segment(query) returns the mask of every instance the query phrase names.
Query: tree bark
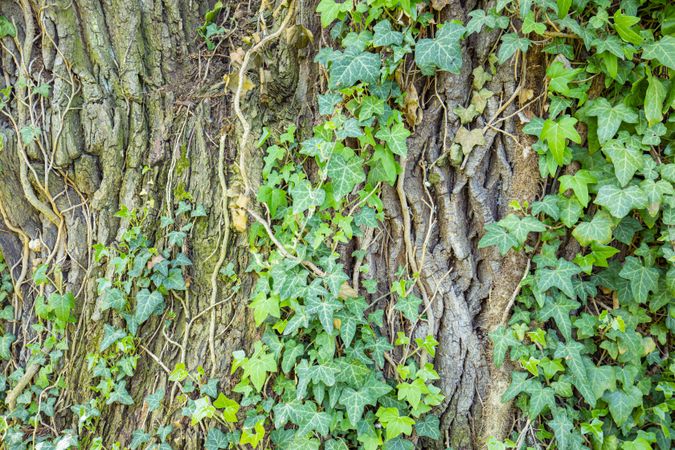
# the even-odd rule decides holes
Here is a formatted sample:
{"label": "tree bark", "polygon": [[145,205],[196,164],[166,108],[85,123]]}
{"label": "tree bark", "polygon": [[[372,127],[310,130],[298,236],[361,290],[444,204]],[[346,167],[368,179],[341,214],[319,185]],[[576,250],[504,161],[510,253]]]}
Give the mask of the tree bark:
{"label": "tree bark", "polygon": [[[29,279],[34,267],[47,261],[61,275],[63,286],[76,294],[78,323],[69,336],[71,347],[64,365],[68,389],[60,401],[59,429],[75,426],[68,406],[91,398],[86,355],[100,341],[105,315],[98,312],[96,279],[106,275],[93,259],[93,243],[110,243],[123,234],[129,223],[114,216],[119,207],[152,206],[148,234],[161,240],[158,217],[172,213],[174,203],[186,195],[205,206],[209,215],[197,224],[183,250],[193,260],[185,305],[170,305],[177,315],[166,336],[155,332],[163,318],[142,329],[140,338],[145,348],[129,388],[136,405],[107,407],[97,432],[108,446],[117,440],[126,445],[137,426],[154,419],[143,407],[142,397],[160,387],[170,388],[166,373],[154,357],[170,368],[182,360],[193,370],[200,365],[220,380],[220,388],[227,392],[235,383],[229,373],[232,351],[250,347],[258,334],[247,306],[252,278],[243,271],[248,265],[247,237],[229,225],[239,211],[233,200],[242,190],[238,162],[243,160],[253,182],[259,178],[262,154],[251,147],[263,125],[277,132],[292,122],[307,128],[316,122],[315,97],[325,84],[324,75],[313,61],[322,33],[313,1],[299,1],[293,21],[312,31],[316,44],[303,48],[284,36],[266,45],[253,60],[246,74],[256,86],[242,96],[242,111],[251,127],[251,135],[242,143],[243,128],[234,111],[232,93],[223,86],[223,76],[237,72],[246,48],[243,38],[271,34],[283,17],[272,17],[273,7],[227,1],[219,19],[226,31],[213,53],[205,49],[195,32],[208,5],[186,0],[56,0],[50,3],[22,0],[0,3],[0,14],[17,24],[17,39],[3,38],[0,87],[16,86],[0,120],[4,149],[0,151],[0,250],[13,270],[15,321],[3,325],[14,329],[13,364],[24,367],[30,353],[26,346],[35,335],[33,304],[37,291]],[[485,141],[455,167],[447,156],[461,122],[453,109],[471,102],[473,69],[490,65],[488,58],[498,35],[488,32],[468,38],[463,45],[464,61],[460,75],[440,75],[435,79],[407,76],[419,97],[419,113],[423,117],[410,139],[404,175],[397,186],[382,188],[386,219],[382,232],[346,246],[342,252],[345,268],[356,270],[351,254],[356,245],[367,250],[366,260],[380,284],[371,300],[387,293],[398,267],[408,265],[421,274],[417,293],[430,305],[432,319],[415,330],[420,337],[432,333],[440,343],[435,361],[446,402],[440,407],[443,441],[430,445],[477,449],[488,435],[503,435],[510,426],[508,407],[498,401],[508,373],[491,367],[488,332],[499,323],[528,263],[522,256],[502,258],[496,251],[476,248],[485,226],[505,215],[510,200],[533,200],[541,190],[535,155],[520,130],[520,118],[535,110],[543,76],[542,55],[533,55],[499,67],[485,87],[494,93],[472,127],[485,127]],[[199,317],[184,335],[191,319],[212,306],[212,278],[222,244],[227,246],[226,262],[232,262],[243,286],[235,293],[219,279],[216,302],[231,298]],[[199,448],[204,437],[198,428],[182,423],[173,448]],[[439,13],[443,19],[467,20],[467,13],[481,4],[453,0]],[[398,326],[385,297],[376,307],[385,309],[386,336],[395,336]],[[24,127],[33,125],[41,128],[37,143],[25,145],[19,136]],[[219,136],[224,138],[224,193],[219,178]],[[51,85],[48,99],[34,93],[29,86]],[[230,199],[229,211],[223,209],[223,195]],[[187,343],[183,350],[168,341]]]}

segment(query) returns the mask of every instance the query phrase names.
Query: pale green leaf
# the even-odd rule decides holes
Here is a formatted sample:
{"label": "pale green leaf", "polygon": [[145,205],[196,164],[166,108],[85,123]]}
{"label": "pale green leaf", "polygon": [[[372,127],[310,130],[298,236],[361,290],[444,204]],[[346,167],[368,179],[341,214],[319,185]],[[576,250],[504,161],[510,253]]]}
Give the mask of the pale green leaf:
{"label": "pale green leaf", "polygon": [[399,32],[392,29],[390,21],[388,19],[384,19],[376,24],[373,28],[374,33],[373,40],[373,45],[376,47],[386,47],[394,45],[401,45],[404,36]]}
{"label": "pale green leaf", "polygon": [[443,26],[438,29],[435,38],[431,39],[422,39],[417,42],[415,49],[415,54],[414,58],[423,75],[433,76],[436,69],[453,73],[459,73],[462,62],[461,48],[459,43],[466,29],[463,26],[454,22],[446,22]]}
{"label": "pale green leaf", "polygon": [[622,122],[631,123],[633,124],[638,122],[638,115],[634,108],[632,108],[622,103],[612,106],[606,98],[597,98],[587,110],[587,115],[597,117],[598,123],[597,132],[599,143],[603,144],[613,138],[620,126]]}
{"label": "pale green leaf", "polygon": [[656,292],[658,288],[658,281],[660,274],[657,268],[644,266],[639,259],[630,255],[624,262],[622,269],[619,274],[619,276],[630,281],[630,285],[631,291],[635,300],[641,303],[647,302],[649,291]]}
{"label": "pale green leaf", "polygon": [[410,135],[410,131],[406,129],[405,124],[398,122],[390,128],[388,127],[383,127],[376,133],[375,137],[384,141],[385,141],[389,149],[396,154],[405,157],[407,154],[407,145],[406,140]]}
{"label": "pale green leaf", "polygon": [[627,146],[623,143],[617,140],[612,140],[603,145],[602,150],[611,160],[615,175],[622,187],[628,184],[638,170],[642,169],[644,163],[642,150],[631,146]]}
{"label": "pale green leaf", "polygon": [[336,154],[331,157],[327,167],[328,176],[331,178],[333,185],[333,194],[335,198],[339,199],[352,192],[355,186],[365,180],[365,173],[363,169],[363,161],[358,157],[354,156],[347,160],[340,155]]}
{"label": "pale green leaf", "polygon": [[556,121],[548,118],[544,123],[541,132],[541,139],[547,142],[549,148],[554,159],[559,165],[563,165],[564,154],[567,144],[568,139],[576,143],[581,143],[581,137],[575,129],[576,119],[566,115],[561,117]]}
{"label": "pale green leaf", "polygon": [[364,52],[351,48],[340,54],[332,61],[330,69],[329,85],[331,89],[342,89],[352,86],[358,82],[373,83],[377,81],[379,76],[381,63],[379,54]]}
{"label": "pale green leaf", "polygon": [[298,214],[302,213],[305,211],[322,205],[325,198],[325,194],[324,190],[320,188],[314,189],[308,180],[300,180],[289,191],[293,200],[293,213]]}
{"label": "pale green leaf", "polygon": [[621,188],[611,184],[606,184],[600,188],[594,202],[599,205],[604,206],[615,218],[623,218],[634,209],[642,209],[647,207],[647,199],[645,193],[637,186],[633,185],[625,188]]}
{"label": "pale green leaf", "polygon": [[642,58],[650,60],[655,59],[663,65],[675,71],[675,36],[671,35],[664,36],[658,41],[644,45],[643,49]]}
{"label": "pale green leaf", "polygon": [[501,254],[504,255],[512,248],[517,247],[519,244],[518,240],[497,223],[493,223],[485,225],[485,234],[478,243],[478,248],[483,248],[491,246],[497,246]]}
{"label": "pale green leaf", "polygon": [[516,33],[507,33],[502,36],[500,47],[497,54],[499,64],[504,63],[515,54],[518,49],[522,52],[526,52],[532,42],[527,38],[518,36]]}
{"label": "pale green leaf", "polygon": [[594,242],[603,245],[609,243],[612,239],[612,232],[613,222],[609,214],[604,211],[600,210],[594,216],[590,222],[582,222],[574,229],[572,234],[579,243],[583,246],[587,246]]}

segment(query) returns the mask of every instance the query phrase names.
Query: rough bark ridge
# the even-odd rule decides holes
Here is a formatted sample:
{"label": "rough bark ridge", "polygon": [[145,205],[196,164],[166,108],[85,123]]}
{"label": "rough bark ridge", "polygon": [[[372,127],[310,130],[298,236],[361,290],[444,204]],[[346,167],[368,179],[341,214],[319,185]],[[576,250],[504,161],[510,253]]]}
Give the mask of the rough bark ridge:
{"label": "rough bark ridge", "polygon": [[[144,1],[122,0],[56,0],[48,5],[24,0],[0,4],[0,13],[17,23],[17,40],[3,39],[0,87],[16,85],[21,78],[53,86],[48,100],[31,93],[28,87],[15,88],[16,100],[0,119],[5,148],[0,153],[0,207],[0,246],[17,282],[15,334],[19,338],[12,348],[17,364],[25,365],[32,333],[34,287],[29,283],[32,267],[47,262],[60,269],[64,285],[77,294],[78,326],[66,367],[71,389],[60,405],[61,409],[88,397],[87,351],[99,341],[103,322],[96,306],[96,278],[104,275],[93,262],[91,247],[96,242],[108,243],[125,230],[127,223],[113,216],[120,206],[137,207],[152,200],[154,216],[170,214],[175,200],[186,192],[210,212],[184,248],[194,262],[186,306],[172,305],[178,316],[168,333],[173,340],[188,344],[183,349],[169,344],[161,333],[142,336],[145,346],[169,367],[183,359],[190,369],[202,365],[216,374],[225,390],[232,385],[228,369],[233,349],[248,347],[256,333],[246,307],[250,280],[243,272],[247,264],[246,237],[232,231],[227,256],[242,275],[243,289],[215,311],[215,367],[210,367],[209,314],[203,315],[183,342],[187,322],[210,305],[211,279],[228,212],[222,210],[220,198],[238,193],[241,126],[232,111],[231,94],[223,93],[222,75],[235,72],[242,58],[242,37],[267,35],[273,28],[272,8],[226,1],[221,21],[227,32],[212,54],[206,53],[194,33],[207,6],[185,0]],[[433,331],[420,327],[417,333],[433,332],[440,344],[436,360],[446,401],[442,410],[443,445],[471,449],[484,433],[501,433],[506,425],[504,411],[496,413],[499,375],[490,370],[487,331],[499,321],[527,261],[504,261],[496,252],[476,250],[484,225],[500,218],[512,198],[532,198],[539,192],[535,159],[516,127],[519,92],[540,80],[527,76],[521,60],[516,77],[512,66],[504,65],[486,87],[495,93],[475,125],[486,129],[486,144],[475,148],[459,168],[443,163],[460,123],[453,109],[470,101],[473,68],[486,64],[497,35],[484,34],[465,41],[462,74],[415,81],[423,117],[410,140],[405,175],[397,187],[385,187],[382,196],[386,209],[386,228],[360,246],[368,249],[367,261],[380,281],[391,280],[398,267],[407,264],[422,275],[419,294],[431,305]],[[316,45],[301,49],[283,36],[258,55],[247,73],[256,87],[243,96],[243,111],[252,127],[252,140],[262,124],[276,130],[289,123],[312,124],[314,95],[324,79],[312,59]],[[128,443],[131,432],[149,418],[143,407],[113,407],[104,412],[101,432],[107,441]],[[168,383],[164,371],[150,358],[141,358],[129,392],[136,399]],[[297,3],[295,21],[321,36],[313,1]],[[218,182],[218,136],[226,133],[226,179],[231,192],[223,193]],[[452,1],[442,12],[445,19],[467,20],[467,13],[479,5]],[[176,448],[198,447],[198,430],[186,426]],[[26,146],[19,137],[21,129],[32,124],[42,129],[38,142]],[[246,155],[247,174],[259,177],[261,154]],[[349,251],[343,251],[346,267],[353,266]],[[218,302],[229,296],[220,286]],[[527,67],[537,67],[537,59],[527,62]]]}

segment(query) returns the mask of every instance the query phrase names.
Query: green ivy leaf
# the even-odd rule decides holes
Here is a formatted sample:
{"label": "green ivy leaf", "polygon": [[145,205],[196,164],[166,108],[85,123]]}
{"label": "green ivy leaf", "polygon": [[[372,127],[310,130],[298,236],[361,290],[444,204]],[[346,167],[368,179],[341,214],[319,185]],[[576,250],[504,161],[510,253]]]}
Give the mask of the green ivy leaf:
{"label": "green ivy leaf", "polygon": [[506,354],[509,348],[515,346],[519,345],[519,341],[515,337],[512,330],[501,325],[489,334],[489,335],[493,343],[493,364],[497,367],[501,367],[505,359]]}
{"label": "green ivy leaf", "polygon": [[438,29],[435,38],[431,39],[422,39],[417,42],[415,49],[415,54],[414,58],[423,75],[429,76],[433,76],[436,69],[453,73],[459,73],[462,62],[461,48],[459,43],[465,33],[465,28],[460,24],[453,22],[446,22],[443,26]]}
{"label": "green ivy leaf", "polygon": [[570,298],[575,298],[576,296],[572,282],[572,277],[580,273],[580,268],[573,263],[559,258],[554,269],[543,268],[537,270],[537,285],[540,291],[544,292],[553,287],[557,288]]}
{"label": "green ivy leaf", "polygon": [[591,382],[582,357],[583,345],[573,340],[569,340],[565,343],[559,343],[555,353],[555,358],[564,358],[567,367],[571,373],[574,381],[574,386],[582,395],[589,404],[594,407],[596,403],[593,383]]}
{"label": "green ivy leaf", "polygon": [[643,49],[642,58],[649,60],[656,59],[658,62],[674,71],[675,69],[675,36],[669,35],[664,36],[658,41],[644,45]]}
{"label": "green ivy leaf", "polygon": [[381,63],[379,54],[367,52],[363,52],[353,48],[349,48],[343,53],[339,53],[333,61],[330,68],[329,85],[330,89],[343,89],[352,86],[358,82],[372,83],[376,83],[379,76]]}
{"label": "green ivy leaf", "polygon": [[594,203],[603,206],[616,218],[623,218],[634,209],[642,209],[647,207],[647,200],[643,191],[637,186],[633,185],[623,189],[611,184],[606,184],[600,188],[596,197]]}
{"label": "green ivy leaf", "polygon": [[9,333],[5,333],[0,339],[0,360],[6,361],[12,359],[11,348],[12,343],[17,339],[13,334]]}
{"label": "green ivy leaf", "polygon": [[558,197],[554,195],[547,195],[540,201],[536,201],[532,203],[532,213],[537,215],[543,213],[545,214],[554,220],[558,220],[560,216],[560,208],[558,204]]}
{"label": "green ivy leaf", "polygon": [[391,128],[387,127],[383,127],[376,133],[375,137],[384,141],[385,141],[389,149],[396,154],[405,157],[407,154],[407,145],[406,140],[410,135],[410,131],[406,129],[405,125],[399,122],[392,126]]}
{"label": "green ivy leaf", "polygon": [[341,439],[332,439],[325,442],[325,450],[349,450],[349,448],[345,442]]}
{"label": "green ivy leaf", "polygon": [[6,17],[0,15],[0,39],[7,37],[16,37],[16,30],[12,22]]}
{"label": "green ivy leaf", "polygon": [[518,33],[507,33],[502,36],[500,47],[497,53],[498,63],[503,64],[515,54],[518,49],[522,52],[526,52],[532,42],[527,38],[518,36]]}
{"label": "green ivy leaf", "polygon": [[152,412],[156,410],[160,407],[165,395],[165,389],[160,389],[152,394],[148,394],[145,398],[145,402],[148,406],[148,412]]}
{"label": "green ivy leaf", "polygon": [[229,448],[230,442],[225,433],[220,430],[216,428],[211,428],[208,432],[206,440],[204,445],[206,450],[218,450],[225,449]]}
{"label": "green ivy leaf", "polygon": [[429,389],[424,381],[424,380],[417,378],[411,382],[403,382],[398,384],[397,387],[398,392],[397,397],[400,400],[406,400],[411,405],[413,409],[417,409],[422,399],[422,395],[429,393]]}
{"label": "green ivy leaf", "polygon": [[572,96],[572,91],[569,85],[583,70],[581,69],[577,69],[571,70],[559,61],[553,61],[546,70],[546,74],[549,79],[549,88],[551,91],[560,93],[566,96]]}
{"label": "green ivy leaf", "polygon": [[523,34],[527,35],[533,32],[539,35],[543,35],[546,30],[546,24],[537,22],[533,11],[531,11],[526,15],[525,15],[521,30]]}
{"label": "green ivy leaf", "polygon": [[322,115],[329,115],[333,114],[336,105],[342,100],[342,96],[338,93],[328,93],[326,94],[322,94],[318,96],[319,113]]}
{"label": "green ivy leaf", "polygon": [[71,316],[71,312],[75,305],[75,300],[73,294],[69,292],[62,295],[57,293],[53,293],[49,296],[48,303],[49,307],[54,311],[57,321],[64,327],[70,320]]}
{"label": "green ivy leaf", "polygon": [[403,37],[402,33],[395,31],[391,28],[391,24],[388,19],[384,19],[376,24],[373,28],[374,33],[373,40],[373,45],[376,47],[386,47],[402,45]]}
{"label": "green ivy leaf", "polygon": [[632,179],[636,171],[642,169],[644,163],[642,150],[631,146],[627,146],[623,143],[617,140],[612,140],[603,145],[602,150],[611,160],[616,178],[618,179],[622,187],[627,185]]}
{"label": "green ivy leaf", "polygon": [[514,214],[509,214],[499,222],[499,225],[508,230],[509,234],[515,237],[519,244],[520,245],[524,244],[530,232],[541,232],[546,231],[545,225],[533,216],[527,216],[520,218]]}
{"label": "green ivy leaf", "polygon": [[325,197],[325,192],[322,188],[313,189],[311,183],[307,180],[299,180],[290,190],[290,193],[293,200],[293,214],[300,214],[307,210],[320,206],[323,204]]}
{"label": "green ivy leaf", "polygon": [[663,120],[663,105],[668,93],[666,87],[663,82],[654,76],[648,76],[648,85],[644,101],[644,113],[650,127],[655,125]]}
{"label": "green ivy leaf", "polygon": [[416,322],[419,317],[419,308],[422,301],[419,297],[411,294],[405,297],[401,297],[395,302],[394,308],[399,311],[412,323]]}
{"label": "green ivy leaf", "polygon": [[21,140],[24,145],[30,145],[40,137],[42,130],[38,127],[34,125],[31,125],[22,127],[19,131],[20,131]]}
{"label": "green ivy leaf", "polygon": [[101,311],[105,311],[111,308],[118,312],[122,311],[125,307],[127,302],[125,297],[121,290],[114,288],[107,288],[103,293],[101,297]]}
{"label": "green ivy leaf", "polygon": [[386,439],[390,440],[402,434],[410,435],[412,432],[412,427],[415,422],[413,419],[407,416],[400,416],[397,408],[393,407],[388,408],[380,407],[376,414],[380,422],[384,427],[386,431]]}
{"label": "green ivy leaf", "polygon": [[169,270],[168,275],[163,281],[162,284],[167,290],[176,290],[181,291],[186,289],[185,281],[182,274],[182,270],[179,268],[173,268]]}
{"label": "green ivy leaf", "polygon": [[656,216],[661,207],[661,204],[665,196],[672,196],[675,192],[672,184],[664,180],[655,181],[647,178],[640,183],[640,187],[646,196],[647,200],[647,208],[651,216]]}
{"label": "green ivy leaf", "polygon": [[144,444],[150,441],[151,435],[147,433],[140,429],[137,429],[132,433],[131,440],[129,447],[132,450],[136,450]]}
{"label": "green ivy leaf", "polygon": [[572,233],[576,240],[583,246],[587,246],[594,242],[603,245],[609,243],[612,239],[612,229],[613,223],[609,214],[604,211],[600,210],[594,216],[590,222],[582,222],[574,229]]}
{"label": "green ivy leaf", "polygon": [[254,355],[250,358],[241,363],[241,367],[244,369],[243,378],[249,378],[257,391],[260,392],[269,373],[275,373],[277,370],[276,362],[273,353],[266,352],[262,344],[258,341],[255,345]]}
{"label": "green ivy leaf", "polygon": [[564,175],[559,178],[560,186],[559,191],[562,193],[569,189],[573,191],[576,197],[585,209],[588,205],[589,200],[588,189],[588,184],[592,184],[597,182],[597,179],[592,175],[590,171],[583,169],[577,171],[574,175]]}
{"label": "green ivy leaf", "polygon": [[638,32],[632,27],[640,22],[639,17],[621,14],[621,10],[617,10],[614,15],[614,27],[621,38],[625,41],[639,46],[643,41],[643,39]]}
{"label": "green ivy leaf", "polygon": [[159,291],[153,291],[151,292],[147,289],[141,289],[136,296],[136,308],[133,317],[135,322],[140,325],[149,319],[152,315],[161,313],[164,307],[164,299],[162,295]]}
{"label": "green ivy leaf", "polygon": [[268,295],[264,292],[259,292],[253,297],[249,306],[254,310],[254,318],[257,326],[259,326],[270,316],[278,318],[280,317],[279,296],[272,293]]}
{"label": "green ivy leaf", "polygon": [[126,388],[126,383],[124,380],[116,383],[114,390],[110,394],[108,400],[106,401],[106,405],[110,405],[114,403],[119,403],[123,405],[131,405],[134,403],[132,398],[129,394]]}
{"label": "green ivy leaf", "polygon": [[417,435],[421,437],[425,437],[429,438],[433,440],[437,440],[441,438],[440,425],[440,420],[436,415],[428,414],[417,420],[415,424],[415,430]]}
{"label": "green ivy leaf", "polygon": [[483,248],[491,246],[497,246],[502,256],[506,254],[510,249],[518,246],[519,244],[518,240],[497,223],[486,224],[485,227],[486,232],[479,242],[478,244],[478,248]]}
{"label": "green ivy leaf", "polygon": [[336,375],[336,381],[346,384],[353,387],[362,387],[370,371],[362,362],[355,360],[347,360],[342,358],[335,361],[335,365],[338,371]]}
{"label": "green ivy leaf", "polygon": [[622,426],[628,419],[633,410],[642,404],[642,392],[635,386],[629,386],[628,388],[618,389],[604,394],[603,398],[608,404],[610,413],[617,426]]}
{"label": "green ivy leaf", "polygon": [[539,310],[538,315],[539,319],[543,321],[549,319],[553,319],[564,338],[569,342],[572,338],[572,327],[570,317],[572,311],[577,309],[581,306],[579,302],[572,300],[566,296],[557,296],[556,298],[548,297],[547,298],[543,307]]}
{"label": "green ivy leaf", "polygon": [[578,144],[581,144],[581,137],[575,129],[576,119],[566,115],[557,120],[547,119],[544,123],[541,132],[541,139],[547,142],[549,148],[554,159],[559,166],[563,164],[565,150],[567,146],[566,141],[568,139]]}
{"label": "green ivy leaf", "polygon": [[254,427],[243,427],[241,431],[241,436],[239,442],[240,445],[250,444],[254,449],[261,442],[265,434],[264,420],[259,420]]}
{"label": "green ivy leaf", "polygon": [[362,99],[361,105],[359,109],[358,120],[363,122],[375,117],[382,115],[384,112],[384,100],[374,96],[367,96]]}
{"label": "green ivy leaf", "polygon": [[104,324],[104,336],[99,346],[99,351],[103,352],[120,339],[124,338],[127,335],[125,330],[116,328],[108,324]]}
{"label": "green ivy leaf", "polygon": [[[583,208],[576,198],[559,196],[558,199],[559,214],[561,222],[567,227],[570,228],[576,224],[580,217],[583,211]],[[611,229],[610,231],[610,240],[611,238]]]}
{"label": "green ivy leaf", "polygon": [[343,13],[347,13],[351,11],[353,7],[353,3],[350,1],[346,1],[342,3],[338,3],[333,0],[321,0],[317,6],[316,11],[321,15],[321,24],[323,28],[326,28]]}
{"label": "green ivy leaf", "polygon": [[312,402],[305,402],[302,406],[298,407],[296,412],[299,426],[297,433],[300,435],[305,435],[313,431],[317,431],[322,436],[327,436],[332,419],[329,413],[323,412],[318,412],[316,405]]}
{"label": "green ivy leaf", "polygon": [[194,401],[194,407],[193,411],[191,415],[191,425],[194,426],[200,422],[205,418],[211,418],[215,414],[216,410],[208,397],[202,397]]}
{"label": "green ivy leaf", "polygon": [[565,410],[561,408],[555,408],[552,410],[554,419],[548,422],[548,426],[553,430],[556,439],[558,450],[565,450],[572,449],[572,443],[570,438],[572,430],[574,429],[574,424],[569,418]]}
{"label": "green ivy leaf", "polygon": [[328,163],[327,168],[328,175],[331,179],[333,184],[333,194],[336,199],[341,198],[351,193],[355,186],[365,180],[365,173],[363,169],[363,162],[357,155],[347,159],[340,155],[334,154]]}
{"label": "green ivy leaf", "polygon": [[512,374],[512,380],[510,386],[503,392],[501,400],[505,403],[513,399],[522,392],[526,392],[530,387],[534,381],[529,376],[527,372],[515,371]]}
{"label": "green ivy leaf", "polygon": [[229,423],[238,423],[237,412],[239,411],[240,407],[239,403],[234,400],[229,398],[222,393],[220,393],[217,399],[213,402],[213,406],[218,409],[222,410],[222,414],[225,421]]}
{"label": "green ivy leaf", "polygon": [[343,391],[339,401],[345,407],[349,421],[355,427],[361,419],[363,415],[364,410],[367,405],[372,405],[371,397],[368,395],[367,391],[361,390],[355,390],[351,388],[345,388]]}
{"label": "green ivy leaf", "polygon": [[325,331],[330,334],[333,332],[334,324],[333,316],[336,311],[342,309],[342,305],[338,301],[331,297],[329,297],[323,300],[317,297],[307,298],[306,305],[306,311],[309,316],[317,316]]}
{"label": "green ivy leaf", "polygon": [[178,363],[174,368],[174,370],[170,373],[169,377],[169,381],[180,382],[184,380],[189,376],[189,372],[188,372],[184,363]]}
{"label": "green ivy leaf", "polygon": [[597,98],[587,110],[587,115],[597,117],[598,122],[597,133],[600,144],[603,144],[613,138],[620,126],[622,122],[631,123],[637,123],[639,117],[635,109],[628,106],[623,103],[612,106],[606,98]]}
{"label": "green ivy leaf", "polygon": [[637,257],[629,256],[624,262],[622,269],[619,274],[620,277],[629,280],[631,291],[635,300],[641,303],[647,302],[649,291],[656,292],[658,288],[658,281],[660,274],[657,268],[644,266]]}
{"label": "green ivy leaf", "polygon": [[528,387],[527,392],[529,395],[529,402],[528,415],[530,419],[535,419],[547,407],[552,410],[555,408],[555,397],[553,388],[543,386],[539,383],[534,383]]}
{"label": "green ivy leaf", "polygon": [[563,18],[567,15],[569,11],[572,4],[572,0],[557,0],[558,13],[558,17],[562,19]]}

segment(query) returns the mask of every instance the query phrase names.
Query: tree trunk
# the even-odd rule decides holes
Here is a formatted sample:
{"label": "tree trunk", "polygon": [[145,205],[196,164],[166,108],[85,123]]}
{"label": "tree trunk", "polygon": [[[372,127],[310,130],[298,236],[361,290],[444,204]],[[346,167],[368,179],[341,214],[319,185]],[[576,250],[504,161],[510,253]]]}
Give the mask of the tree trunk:
{"label": "tree trunk", "polygon": [[[187,199],[204,206],[209,215],[197,221],[182,249],[194,263],[185,274],[191,280],[184,301],[169,306],[177,314],[164,333],[155,332],[167,317],[155,318],[139,332],[144,349],[129,387],[134,406],[112,405],[104,409],[96,431],[108,448],[116,440],[127,446],[135,429],[160,418],[143,407],[143,397],[161,387],[171,390],[166,371],[182,361],[191,371],[201,366],[221,382],[219,388],[227,393],[235,383],[230,375],[233,350],[250,348],[258,333],[247,305],[253,278],[245,272],[249,259],[246,233],[241,233],[242,205],[235,202],[243,190],[238,162],[243,161],[253,184],[260,177],[262,154],[252,146],[263,126],[278,132],[291,122],[305,128],[315,123],[315,95],[321,92],[325,77],[313,61],[322,33],[313,2],[300,1],[290,22],[303,25],[315,35],[314,44],[303,48],[285,35],[268,43],[249,64],[247,74],[255,86],[241,96],[241,109],[252,129],[248,137],[235,112],[233,95],[222,78],[238,70],[252,35],[260,38],[275,32],[287,9],[272,17],[277,5],[226,2],[218,21],[226,30],[213,51],[207,51],[196,32],[209,5],[187,0],[56,0],[52,2],[23,0],[0,3],[0,14],[16,24],[17,37],[3,39],[0,87],[15,86],[0,120],[3,148],[0,152],[0,250],[13,272],[15,320],[2,323],[17,338],[11,348],[12,360],[3,363],[6,374],[26,365],[31,350],[26,346],[37,337],[34,301],[42,291],[30,279],[39,264],[49,263],[50,277],[76,296],[77,327],[71,327],[63,372],[67,388],[58,400],[56,430],[78,426],[69,406],[92,398],[86,355],[100,342],[107,313],[99,311],[96,279],[109,275],[94,258],[93,244],[114,242],[128,230],[129,220],[114,216],[121,207],[150,209],[145,232],[161,247],[163,239],[158,217],[171,215],[177,201]],[[522,256],[501,257],[496,251],[476,248],[485,226],[505,214],[512,199],[533,200],[541,190],[535,155],[519,130],[520,119],[537,106],[529,100],[540,94],[544,67],[539,54],[501,66],[484,87],[493,93],[474,127],[485,127],[485,142],[457,164],[451,163],[452,144],[461,124],[455,109],[471,102],[474,68],[489,68],[488,56],[498,36],[483,32],[464,41],[461,74],[412,78],[422,119],[411,136],[404,175],[397,186],[381,189],[386,215],[384,231],[341,249],[346,269],[358,270],[350,254],[356,247],[367,248],[366,259],[381,289],[370,301],[387,293],[398,267],[408,265],[421,274],[420,295],[431,303],[431,319],[415,331],[420,337],[432,333],[440,343],[435,360],[445,401],[440,408],[443,445],[464,449],[479,447],[486,436],[503,434],[510,426],[508,406],[498,402],[506,374],[491,367],[488,333],[500,321],[528,263]],[[200,448],[204,433],[183,422],[173,434],[173,448]],[[218,276],[214,302],[212,274],[222,268],[219,252],[224,248],[242,284],[238,292]],[[440,12],[441,18],[467,20],[467,13],[480,5],[453,0]],[[43,83],[52,87],[47,98],[34,89]],[[19,137],[31,130],[39,134],[36,141]],[[385,297],[376,306],[392,314]],[[384,336],[396,336],[394,327],[385,327]]]}

